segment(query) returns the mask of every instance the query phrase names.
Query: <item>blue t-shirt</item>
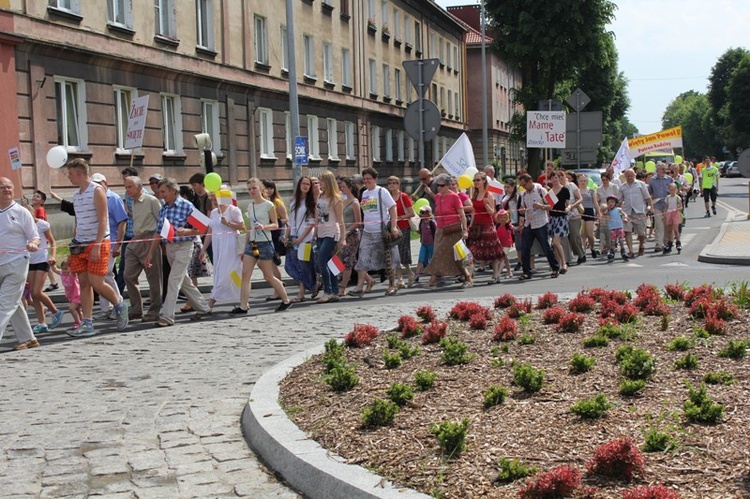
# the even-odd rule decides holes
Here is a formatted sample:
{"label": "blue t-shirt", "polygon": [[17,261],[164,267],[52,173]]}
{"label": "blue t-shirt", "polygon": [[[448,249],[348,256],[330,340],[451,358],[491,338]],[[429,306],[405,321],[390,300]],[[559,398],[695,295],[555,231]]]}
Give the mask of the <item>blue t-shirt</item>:
{"label": "blue t-shirt", "polygon": [[128,220],[128,215],[122,198],[111,190],[108,188],[106,192],[108,208],[108,214],[110,234],[110,238],[113,243],[117,241],[118,226],[121,223]]}
{"label": "blue t-shirt", "polygon": [[623,222],[621,214],[621,208],[616,207],[608,211],[609,215],[608,226],[609,230],[618,229],[623,229]]}

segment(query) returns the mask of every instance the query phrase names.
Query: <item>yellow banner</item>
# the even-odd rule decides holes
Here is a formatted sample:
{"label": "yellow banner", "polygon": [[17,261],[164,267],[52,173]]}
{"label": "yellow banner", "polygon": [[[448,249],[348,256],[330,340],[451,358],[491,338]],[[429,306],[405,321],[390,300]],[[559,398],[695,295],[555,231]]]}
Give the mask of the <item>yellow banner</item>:
{"label": "yellow banner", "polygon": [[660,150],[667,150],[683,147],[682,138],[682,131],[681,126],[675,127],[651,134],[630,139],[628,139],[628,145],[631,154],[631,158],[639,157],[648,152]]}

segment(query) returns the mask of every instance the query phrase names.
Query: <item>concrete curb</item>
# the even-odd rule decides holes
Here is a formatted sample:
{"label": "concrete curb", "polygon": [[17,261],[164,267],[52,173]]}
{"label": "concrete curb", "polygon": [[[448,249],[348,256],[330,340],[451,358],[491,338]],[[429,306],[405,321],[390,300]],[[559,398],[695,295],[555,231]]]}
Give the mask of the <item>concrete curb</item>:
{"label": "concrete curb", "polygon": [[729,212],[726,220],[721,226],[720,231],[712,243],[705,246],[698,256],[698,261],[705,263],[732,265],[750,265],[750,254],[744,255],[723,255],[712,253],[719,246],[730,226],[730,223],[736,223]]}
{"label": "concrete curb", "polygon": [[322,345],[290,358],[276,365],[257,380],[241,418],[241,425],[246,441],[265,463],[281,475],[288,484],[306,497],[331,499],[376,498],[404,498],[408,499],[429,498],[430,496],[405,488],[399,488],[384,478],[356,465],[346,464],[343,458],[330,452],[308,437],[289,419],[279,404],[279,384],[293,368],[301,364],[314,355],[325,351]]}

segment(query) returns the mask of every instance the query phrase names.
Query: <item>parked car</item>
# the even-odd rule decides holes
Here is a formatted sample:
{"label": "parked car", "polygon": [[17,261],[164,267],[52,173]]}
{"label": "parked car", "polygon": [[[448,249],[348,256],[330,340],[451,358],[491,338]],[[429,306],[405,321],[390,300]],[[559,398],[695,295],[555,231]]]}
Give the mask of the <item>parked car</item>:
{"label": "parked car", "polygon": [[588,178],[592,179],[597,186],[601,186],[602,184],[601,177],[601,173],[605,170],[595,169],[574,169],[569,171],[570,173],[577,174],[581,173],[587,175]]}
{"label": "parked car", "polygon": [[736,164],[736,161],[724,161],[719,163],[719,172],[721,177],[722,177],[726,176],[728,168],[734,164]]}
{"label": "parked car", "polygon": [[727,177],[741,177],[742,175],[740,172],[738,162],[736,161],[732,161],[730,166],[727,168],[724,176]]}

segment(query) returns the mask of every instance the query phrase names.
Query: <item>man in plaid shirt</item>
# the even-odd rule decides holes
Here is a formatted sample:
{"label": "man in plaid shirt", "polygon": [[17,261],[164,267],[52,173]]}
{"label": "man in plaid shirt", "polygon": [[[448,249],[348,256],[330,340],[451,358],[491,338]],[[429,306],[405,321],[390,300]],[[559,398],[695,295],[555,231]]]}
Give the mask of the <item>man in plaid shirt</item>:
{"label": "man in plaid shirt", "polygon": [[[192,282],[187,273],[193,250],[193,239],[201,233],[197,230],[192,228],[186,221],[193,211],[193,205],[179,196],[179,186],[174,179],[164,179],[159,184],[158,188],[160,197],[164,200],[164,204],[160,209],[156,232],[160,235],[167,219],[175,232],[172,240],[164,239],[166,256],[171,268],[169,273],[167,293],[162,305],[160,317],[156,324],[162,328],[174,325],[175,309],[179,290],[187,297],[188,303],[197,312],[190,320],[199,320],[210,313],[210,308],[199,290]],[[161,242],[161,238],[156,237],[151,244],[149,255],[146,259],[146,266],[150,268],[152,256]]]}
{"label": "man in plaid shirt", "polygon": [[531,278],[531,267],[530,263],[531,251],[534,240],[538,240],[552,270],[551,277],[555,278],[559,276],[560,267],[555,255],[550,246],[548,232],[548,211],[553,207],[544,199],[548,192],[540,185],[533,182],[531,176],[527,174],[521,174],[518,178],[519,185],[524,188],[521,201],[519,225],[523,227],[521,249],[521,256],[523,268],[523,273],[519,279],[526,280]]}

